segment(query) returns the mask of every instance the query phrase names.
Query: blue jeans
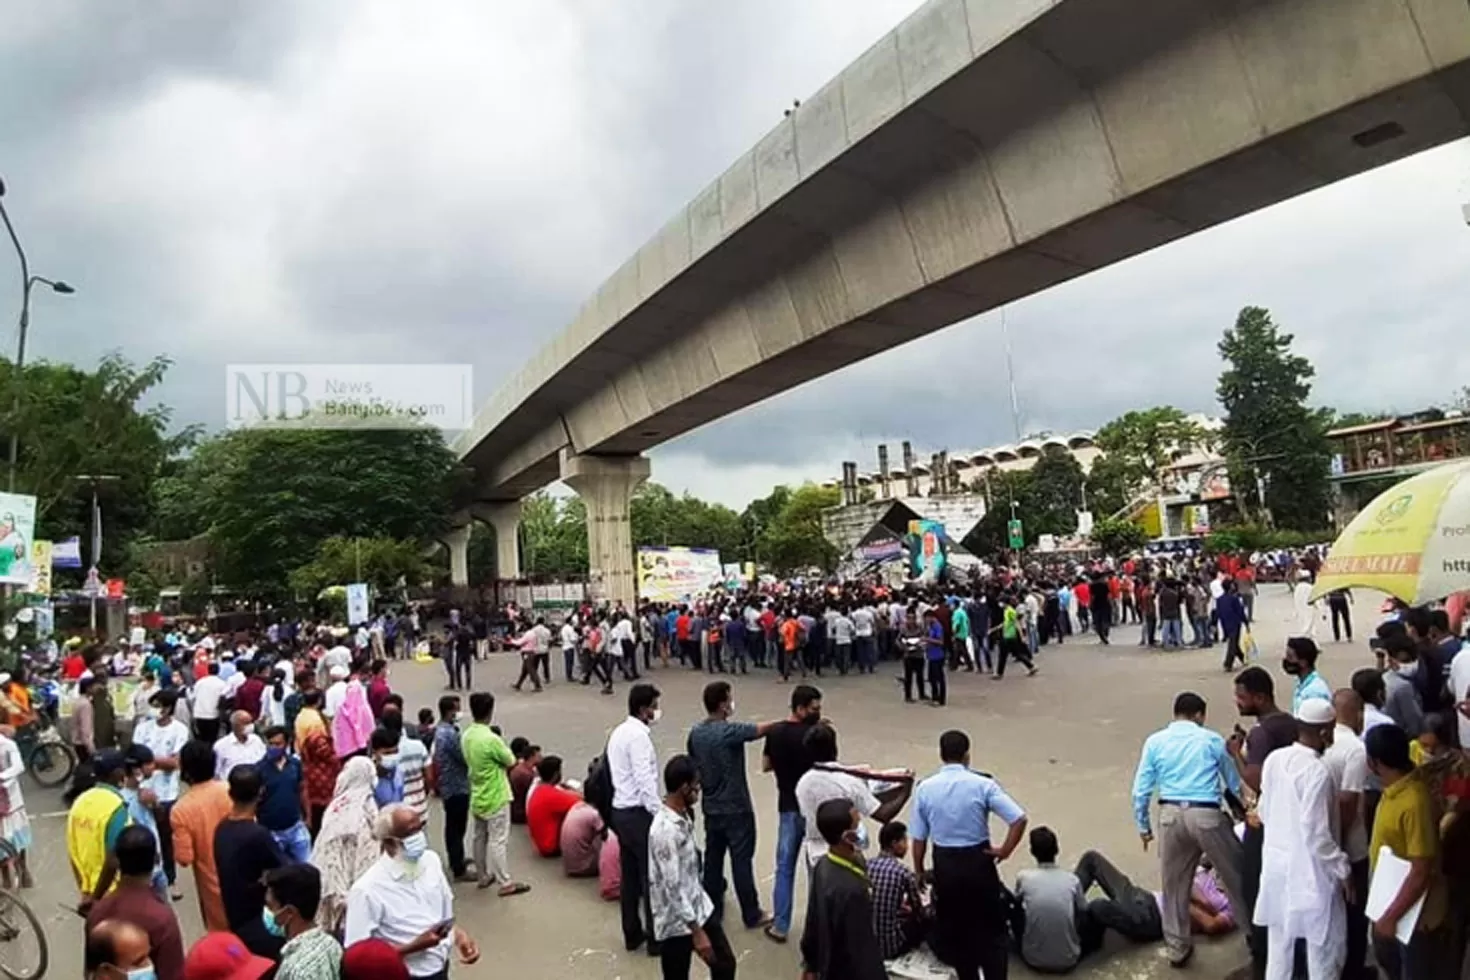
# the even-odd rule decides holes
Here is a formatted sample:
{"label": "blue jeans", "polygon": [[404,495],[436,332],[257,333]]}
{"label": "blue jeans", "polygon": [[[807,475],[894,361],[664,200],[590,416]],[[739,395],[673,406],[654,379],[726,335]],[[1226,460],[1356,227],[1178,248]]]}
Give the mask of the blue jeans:
{"label": "blue jeans", "polygon": [[1181,619],[1161,619],[1162,631],[1161,643],[1166,647],[1171,646],[1178,647],[1183,645],[1182,623]]}
{"label": "blue jeans", "polygon": [[298,821],[294,826],[283,831],[272,831],[272,836],[285,855],[294,863],[307,863],[310,857],[311,841],[309,832],[304,822]]}
{"label": "blue jeans", "polygon": [[762,916],[754,876],[753,862],[756,840],[756,821],[753,813],[736,814],[704,814],[706,837],[703,870],[703,885],[714,905],[714,917],[717,921],[722,915],[726,882],[724,876],[725,857],[728,852],[735,893],[740,904],[742,921],[747,928],[757,925]]}
{"label": "blue jeans", "polygon": [[870,636],[857,636],[854,640],[854,650],[859,673],[874,673],[876,666],[876,650],[874,638]]}
{"label": "blue jeans", "polygon": [[805,823],[800,812],[779,812],[775,878],[773,893],[773,930],[782,935],[789,934],[793,913],[793,900],[796,871],[805,831]]}

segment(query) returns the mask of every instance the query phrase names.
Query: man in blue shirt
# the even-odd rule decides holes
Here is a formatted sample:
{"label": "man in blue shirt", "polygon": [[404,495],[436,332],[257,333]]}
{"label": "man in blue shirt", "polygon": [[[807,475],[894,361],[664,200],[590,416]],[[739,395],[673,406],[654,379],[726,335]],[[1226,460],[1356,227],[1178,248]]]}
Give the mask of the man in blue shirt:
{"label": "man in blue shirt", "polygon": [[1159,799],[1159,849],[1162,871],[1161,907],[1166,946],[1171,965],[1182,968],[1193,955],[1189,915],[1189,901],[1194,873],[1202,853],[1210,858],[1234,908],[1245,908],[1242,887],[1243,846],[1234,833],[1231,817],[1222,807],[1222,787],[1238,794],[1241,787],[1240,776],[1221,735],[1204,727],[1207,703],[1199,695],[1185,691],[1174,702],[1174,722],[1145,741],[1133,788],[1135,819],[1145,850],[1154,838],[1150,820],[1150,803],[1156,791]]}
{"label": "man in blue shirt", "polygon": [[263,791],[257,810],[257,821],[270,832],[281,851],[295,863],[305,863],[310,860],[311,839],[303,817],[310,810],[304,799],[305,787],[303,770],[299,759],[289,753],[287,731],[283,726],[272,726],[266,733],[266,756],[257,764]]}
{"label": "man in blue shirt", "polygon": [[945,661],[946,657],[944,628],[939,619],[940,611],[932,608],[925,612],[925,654],[931,694],[931,705],[944,706],[946,702],[947,686],[945,671]]}
{"label": "man in blue shirt", "polygon": [[[914,795],[912,837],[915,870],[922,881],[925,877],[925,859],[932,851],[936,920],[936,943],[961,980],[1001,980],[1005,980],[1008,968],[1008,940],[1004,892],[996,865],[1010,856],[1020,842],[1027,825],[1026,813],[993,779],[970,769],[970,740],[965,733],[952,729],[940,737],[941,769],[918,785]],[[1008,825],[1006,840],[998,849],[991,844],[988,821],[992,812]]]}

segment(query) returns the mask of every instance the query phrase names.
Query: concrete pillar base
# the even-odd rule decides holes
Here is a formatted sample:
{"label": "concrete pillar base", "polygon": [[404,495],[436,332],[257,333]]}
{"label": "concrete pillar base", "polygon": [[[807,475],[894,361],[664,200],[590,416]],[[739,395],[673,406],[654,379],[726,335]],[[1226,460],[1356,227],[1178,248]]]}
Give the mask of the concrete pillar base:
{"label": "concrete pillar base", "polygon": [[494,529],[496,540],[496,578],[503,580],[519,579],[522,574],[519,543],[519,527],[522,509],[521,500],[476,505],[473,510],[474,516],[488,524]]}
{"label": "concrete pillar base", "polygon": [[455,587],[467,587],[469,583],[468,562],[468,546],[473,525],[467,523],[443,533],[440,539],[449,552],[451,585]]}
{"label": "concrete pillar base", "polygon": [[586,505],[588,520],[590,585],[593,597],[632,609],[636,604],[636,581],[630,519],[630,504],[633,491],[650,476],[650,461],[642,456],[608,457],[576,455],[563,450],[560,463],[561,479],[576,491]]}

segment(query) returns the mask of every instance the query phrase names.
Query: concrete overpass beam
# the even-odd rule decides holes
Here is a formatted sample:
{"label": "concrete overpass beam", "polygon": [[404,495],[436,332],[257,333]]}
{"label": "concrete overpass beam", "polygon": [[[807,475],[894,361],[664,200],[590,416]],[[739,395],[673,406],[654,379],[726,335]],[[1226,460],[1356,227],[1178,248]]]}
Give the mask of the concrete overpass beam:
{"label": "concrete overpass beam", "polygon": [[455,587],[467,587],[469,583],[468,562],[468,546],[473,524],[467,523],[443,533],[440,539],[449,552],[450,564],[451,585]]}
{"label": "concrete overpass beam", "polygon": [[564,450],[560,458],[560,478],[576,491],[586,506],[589,543],[589,569],[594,595],[631,608],[636,604],[636,583],[630,520],[630,505],[633,491],[650,476],[650,461],[643,456],[590,456],[574,454]]}

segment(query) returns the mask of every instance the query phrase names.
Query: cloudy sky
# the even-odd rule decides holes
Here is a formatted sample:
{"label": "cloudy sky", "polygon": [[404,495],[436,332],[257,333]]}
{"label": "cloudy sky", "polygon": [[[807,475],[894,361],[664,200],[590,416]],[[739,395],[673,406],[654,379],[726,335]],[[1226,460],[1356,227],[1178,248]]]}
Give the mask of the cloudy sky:
{"label": "cloudy sky", "polygon": [[[426,6],[387,0],[218,0],[0,1],[0,173],[35,272],[75,282],[76,297],[38,297],[30,343],[32,356],[90,364],[113,348],[139,360],[164,352],[178,363],[161,395],[183,421],[223,424],[223,365],[233,362],[471,362],[480,400],[568,322],[582,300],[670,216],[774,124],[793,98],[809,95],[917,6],[919,0],[743,0],[739,4],[672,0],[441,0]],[[1090,428],[1131,407],[1170,402],[1191,411],[1213,409],[1219,335],[1243,304],[1267,305],[1318,367],[1317,400],[1347,409],[1408,409],[1443,400],[1470,379],[1470,234],[1459,209],[1470,197],[1470,144],[1461,142],[1263,212],[1013,305],[1008,311],[1024,430]],[[833,476],[847,457],[872,468],[876,443],[911,438],[922,451],[984,447],[1012,439],[998,315],[992,313],[852,367],[680,439],[655,453],[655,479],[738,507],[776,482]],[[0,311],[18,307],[17,283],[0,248]]]}

